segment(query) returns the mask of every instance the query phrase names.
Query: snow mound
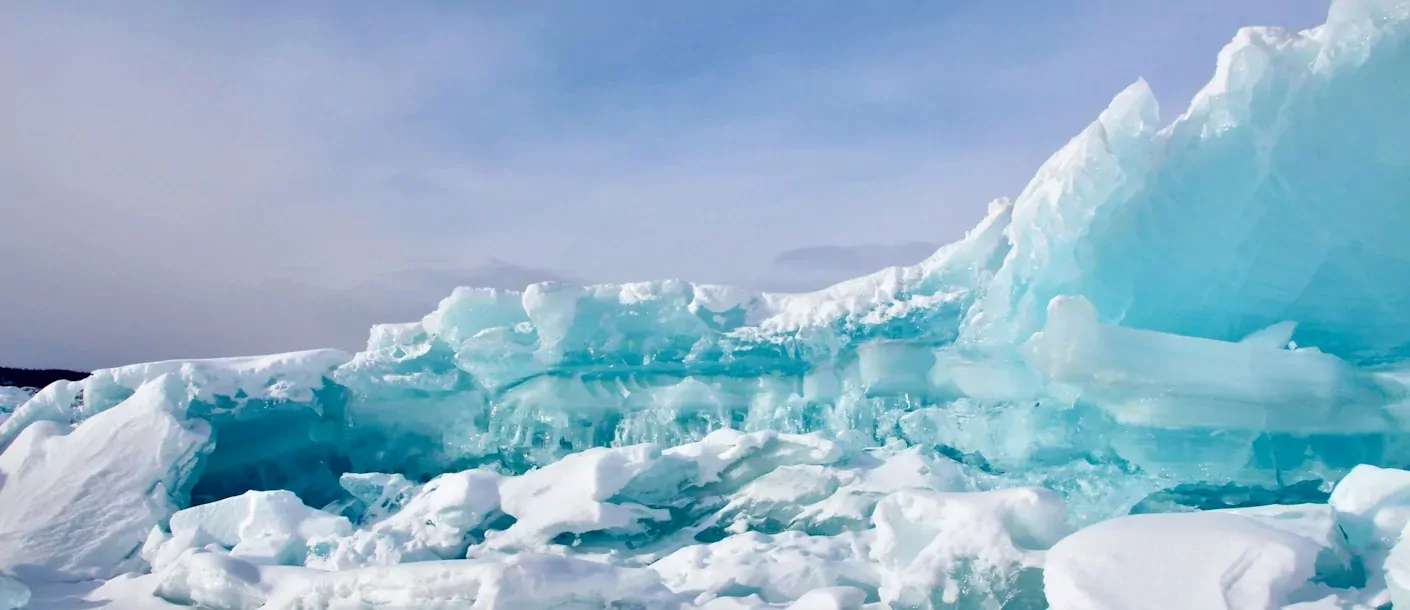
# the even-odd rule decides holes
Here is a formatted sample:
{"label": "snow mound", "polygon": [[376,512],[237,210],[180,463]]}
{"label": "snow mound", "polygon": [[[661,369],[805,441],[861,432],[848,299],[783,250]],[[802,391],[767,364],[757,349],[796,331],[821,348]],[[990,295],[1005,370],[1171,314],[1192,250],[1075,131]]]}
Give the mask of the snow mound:
{"label": "snow mound", "polygon": [[1049,554],[1044,574],[1044,587],[1052,610],[1122,610],[1130,608],[1235,608],[1251,610],[1275,610],[1287,604],[1291,591],[1304,585],[1315,573],[1314,565],[1321,548],[1310,540],[1237,515],[1216,513],[1138,515],[1114,519],[1086,528],[1056,544]]}

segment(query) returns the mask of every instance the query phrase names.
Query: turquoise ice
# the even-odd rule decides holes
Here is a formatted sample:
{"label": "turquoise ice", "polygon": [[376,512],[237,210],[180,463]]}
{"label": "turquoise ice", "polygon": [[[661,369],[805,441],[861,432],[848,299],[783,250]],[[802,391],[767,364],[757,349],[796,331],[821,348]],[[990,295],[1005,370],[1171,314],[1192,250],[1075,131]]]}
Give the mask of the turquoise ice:
{"label": "turquoise ice", "polygon": [[[1129,539],[1237,542],[1267,558],[1232,589],[1206,590],[1274,608],[1312,595],[1303,585],[1363,592],[1366,605],[1406,591],[1400,470],[1410,463],[1410,94],[1410,1],[1337,0],[1324,26],[1301,33],[1248,27],[1221,52],[1214,78],[1179,117],[1164,122],[1145,82],[1132,84],[1085,130],[1047,161],[1017,198],[996,200],[977,228],[913,267],[891,268],[811,294],[774,294],[677,281],[591,286],[540,284],[518,291],[459,288],[419,322],[376,326],[359,354],[323,350],[261,357],[153,363],[97,371],[84,382],[56,382],[0,420],[0,497],[50,501],[21,487],[55,476],[112,488],[112,498],[147,512],[109,523],[92,511],[70,511],[85,527],[0,511],[0,535],[37,574],[0,560],[0,573],[33,583],[149,571],[158,597],[219,607],[325,606],[347,591],[435,605],[473,588],[489,608],[526,602],[499,587],[537,569],[573,575],[555,595],[647,605],[751,598],[776,608],[806,597],[819,603],[980,604],[1043,599],[1044,550],[1058,544],[1047,600],[1059,608],[1130,599],[1141,590],[1105,591],[1084,576],[1089,548],[1112,557],[1173,558],[1159,547],[1127,548]],[[102,542],[69,556],[45,537],[66,528]],[[1214,563],[1178,557],[1198,578],[1239,566],[1240,546]],[[1156,518],[1139,514],[1302,503],[1310,507]],[[128,478],[105,470],[94,446],[143,464]],[[102,425],[115,421],[166,441],[146,448]]]}

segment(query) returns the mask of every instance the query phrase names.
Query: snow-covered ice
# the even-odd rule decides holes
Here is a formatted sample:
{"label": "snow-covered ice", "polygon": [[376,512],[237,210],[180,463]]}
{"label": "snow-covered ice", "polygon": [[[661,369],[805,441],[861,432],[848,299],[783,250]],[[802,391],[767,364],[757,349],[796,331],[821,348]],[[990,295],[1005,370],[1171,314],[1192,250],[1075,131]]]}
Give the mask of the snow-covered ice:
{"label": "snow-covered ice", "polygon": [[593,286],[538,284],[519,291],[459,288],[421,321],[375,327],[359,354],[322,350],[259,357],[149,363],[93,372],[88,379],[0,397],[0,607],[53,608],[802,608],[1372,610],[1410,601],[1410,374],[1410,77],[1410,0],[1334,0],[1325,26],[1302,32],[1246,28],[1220,53],[1214,78],[1177,119],[1164,123],[1149,87],[1137,81],[1047,163],[1015,199],[995,201],[978,227],[915,266],[888,269],[814,293],[783,295],[675,281]]}
{"label": "snow-covered ice", "polygon": [[1290,593],[1310,581],[1320,547],[1313,541],[1239,515],[1215,512],[1135,515],[1113,519],[1084,529],[1062,540],[1050,552],[1044,569],[1044,586],[1050,606],[1055,610],[1092,610],[1222,608],[1276,610],[1290,602]]}

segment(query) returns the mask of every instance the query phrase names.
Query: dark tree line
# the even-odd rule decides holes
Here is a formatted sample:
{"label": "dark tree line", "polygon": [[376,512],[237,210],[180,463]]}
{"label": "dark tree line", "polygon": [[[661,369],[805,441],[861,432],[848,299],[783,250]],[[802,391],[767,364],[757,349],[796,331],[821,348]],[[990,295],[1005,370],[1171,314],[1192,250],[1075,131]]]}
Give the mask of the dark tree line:
{"label": "dark tree line", "polygon": [[28,369],[0,367],[0,386],[9,386],[42,388],[57,380],[81,380],[87,377],[88,373],[76,371],[59,369]]}

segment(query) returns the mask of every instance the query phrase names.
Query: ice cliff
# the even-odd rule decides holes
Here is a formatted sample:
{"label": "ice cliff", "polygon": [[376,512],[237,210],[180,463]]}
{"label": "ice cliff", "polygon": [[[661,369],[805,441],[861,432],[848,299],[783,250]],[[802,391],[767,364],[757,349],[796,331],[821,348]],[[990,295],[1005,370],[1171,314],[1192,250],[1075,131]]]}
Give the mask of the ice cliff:
{"label": "ice cliff", "polygon": [[1336,0],[1323,27],[1299,33],[1249,27],[1221,52],[1214,78],[1174,122],[1164,123],[1144,81],[1123,90],[1095,122],[1046,162],[1016,199],[995,201],[978,227],[916,266],[881,271],[813,294],[771,294],[674,281],[584,287],[544,283],[519,291],[459,288],[420,322],[374,327],[364,352],[317,351],[252,358],[152,363],[98,371],[82,382],[58,382],[0,413],[0,606],[63,607],[64,603],[202,607],[749,608],[1373,608],[1410,599],[1410,550],[1399,542],[1410,508],[1410,463],[1410,76],[1410,0]]}

